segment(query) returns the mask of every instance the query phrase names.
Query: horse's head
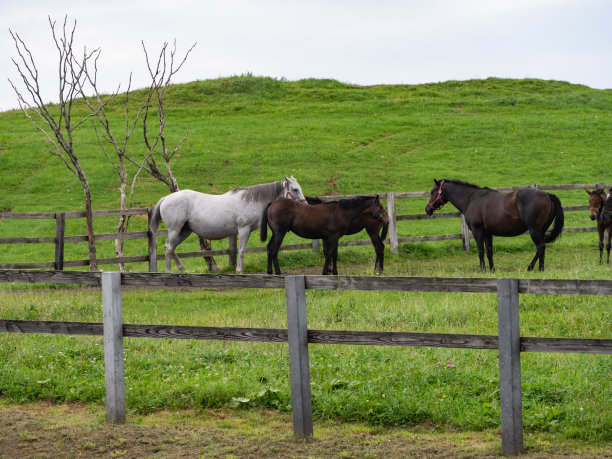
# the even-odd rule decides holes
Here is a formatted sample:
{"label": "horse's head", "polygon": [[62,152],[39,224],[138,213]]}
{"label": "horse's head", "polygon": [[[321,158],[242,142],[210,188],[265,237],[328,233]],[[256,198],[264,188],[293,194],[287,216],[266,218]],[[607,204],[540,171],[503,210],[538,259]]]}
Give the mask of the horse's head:
{"label": "horse's head", "polygon": [[590,220],[596,220],[598,215],[603,207],[607,197],[605,192],[603,188],[601,188],[593,191],[585,190],[589,196],[590,216]]}
{"label": "horse's head", "polygon": [[372,216],[384,225],[388,226],[389,222],[389,218],[387,213],[385,209],[381,203],[378,195],[377,195],[371,199],[371,210]]}
{"label": "horse's head", "polygon": [[283,183],[283,197],[285,198],[292,199],[299,202],[307,203],[307,201],[298,182],[293,176],[289,177],[289,178],[285,176]]}
{"label": "horse's head", "polygon": [[446,192],[443,188],[444,180],[440,181],[434,180],[434,186],[431,191],[429,199],[426,204],[425,211],[427,215],[433,215],[434,211],[438,210],[444,206],[448,201],[446,194]]}
{"label": "horse's head", "polygon": [[385,209],[382,205],[379,199],[379,195],[375,195],[377,196],[373,199],[373,215],[382,225],[382,232],[380,237],[383,241],[386,238],[390,221],[387,213]]}

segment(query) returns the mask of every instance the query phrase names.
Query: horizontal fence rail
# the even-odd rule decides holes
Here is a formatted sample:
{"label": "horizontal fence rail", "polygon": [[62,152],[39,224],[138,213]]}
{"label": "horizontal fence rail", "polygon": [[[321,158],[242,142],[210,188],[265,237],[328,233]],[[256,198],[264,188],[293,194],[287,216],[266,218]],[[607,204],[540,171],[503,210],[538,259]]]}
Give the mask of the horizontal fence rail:
{"label": "horizontal fence rail", "polygon": [[[612,339],[520,337],[519,324],[519,294],[549,294],[612,295],[612,280],[598,280],[449,278],[341,276],[293,276],[245,275],[114,273],[0,270],[0,282],[16,282],[93,285],[102,287],[104,323],[96,323],[11,320],[0,319],[0,332],[104,336],[107,418],[108,422],[124,422],[126,414],[123,359],[123,337],[216,340],[288,343],[289,349],[291,390],[294,433],[300,436],[313,434],[308,344],[408,346],[498,350],[500,362],[500,398],[503,452],[517,455],[523,448],[520,352],[548,352],[612,354]],[[307,328],[305,291],[310,290],[357,290],[477,293],[497,294],[499,335],[481,335],[333,330],[313,330]],[[286,289],[288,329],[187,326],[166,325],[124,324],[121,317],[121,286],[136,286],[148,288],[265,288]]]}
{"label": "horizontal fence rail", "polygon": [[[383,192],[378,195],[387,201],[387,206],[390,219],[389,236],[383,243],[388,244],[392,253],[398,253],[398,243],[404,243],[461,240],[464,249],[469,250],[471,236],[461,212],[441,212],[430,216],[423,214],[396,215],[395,199],[424,198],[429,196],[429,192]],[[85,211],[59,212],[32,212],[28,213],[0,212],[0,219],[55,219],[57,223],[56,236],[38,237],[0,237],[0,244],[56,244],[56,259],[52,262],[0,263],[0,269],[62,269],[66,267],[89,266],[89,260],[63,260],[63,244],[87,242],[87,235],[64,236],[65,218],[85,218]],[[149,272],[156,272],[157,259],[165,257],[163,253],[157,253],[156,239],[149,231],[98,234],[94,235],[95,241],[149,239],[148,255],[101,258],[96,261],[100,265],[127,263],[140,263],[149,262]],[[448,235],[410,236],[398,237],[397,222],[439,219],[461,218],[461,233]],[[526,188],[536,188],[542,190],[576,190],[602,188],[611,188],[612,184],[599,183],[597,184],[540,185],[503,187],[493,188],[499,191],[508,192]],[[205,256],[229,256],[230,266],[234,266],[236,255],[236,236],[233,236],[228,249],[177,253],[181,259],[194,258]],[[148,215],[151,208],[122,209],[93,211],[93,217]],[[320,246],[314,240],[313,243],[282,245],[281,250],[286,251],[312,249]],[[564,228],[563,233],[574,233],[597,232],[596,226]],[[339,246],[343,247],[369,245],[369,240],[339,241]],[[588,205],[563,206],[565,212],[584,211],[589,209]],[[324,200],[335,200],[354,197],[357,195],[339,195],[335,196],[322,196]],[[266,253],[266,247],[248,247],[246,253]],[[157,232],[156,236],[167,236],[167,230]]]}

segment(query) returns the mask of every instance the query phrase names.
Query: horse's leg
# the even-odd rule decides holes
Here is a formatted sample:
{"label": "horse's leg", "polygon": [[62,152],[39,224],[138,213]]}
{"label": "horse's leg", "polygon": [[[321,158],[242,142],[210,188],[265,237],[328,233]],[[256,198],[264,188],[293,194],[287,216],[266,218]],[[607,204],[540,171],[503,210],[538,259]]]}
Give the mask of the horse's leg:
{"label": "horse's leg", "polygon": [[539,261],[539,270],[542,271],[544,270],[544,266],[545,252],[546,246],[544,242],[544,237],[542,232],[538,229],[533,228],[529,230],[532,240],[536,246],[536,254],[531,262],[528,266],[528,271],[532,271],[534,267],[537,259]]}
{"label": "horse's leg", "polygon": [[473,235],[476,242],[478,253],[481,271],[484,271],[486,269],[484,259],[484,236],[482,232],[480,231],[476,231],[472,230]]}
{"label": "horse's leg", "polygon": [[180,273],[184,274],[184,267],[178,256],[175,252],[176,247],[186,239],[191,234],[191,230],[187,224],[184,224],[179,232],[169,230],[165,247],[166,272],[171,274],[171,259],[174,259],[176,265]]}
{"label": "horse's leg", "polygon": [[239,227],[238,230],[238,258],[236,268],[236,274],[242,274],[243,270],[243,261],[246,248],[251,231],[250,227],[246,226],[247,227]]}
{"label": "horse's leg", "polygon": [[493,260],[492,236],[492,235],[488,234],[487,233],[484,237],[484,241],[486,249],[486,253],[488,261],[490,272],[494,272],[495,270]]}
{"label": "horse's leg", "polygon": [[337,265],[338,251],[338,242],[337,238],[334,242],[332,257],[333,267],[332,274],[334,275],[338,275]]}
{"label": "horse's leg", "polygon": [[325,262],[327,265],[328,272],[332,267],[331,266],[331,263],[327,263],[329,251],[329,243],[327,239],[323,239],[323,254]]}
{"label": "horse's leg", "polygon": [[[338,237],[333,236],[328,240],[329,246],[329,250],[332,267],[332,275],[338,275],[337,265],[338,249]],[[327,274],[329,274],[329,270],[328,272]]]}
{"label": "horse's leg", "polygon": [[276,231],[272,230],[272,236],[267,246],[268,264],[267,273],[272,275],[272,263],[274,266],[274,271],[277,276],[281,274],[278,258],[278,253],[283,240],[286,233],[281,231]]}
{"label": "horse's leg", "polygon": [[324,239],[323,237],[324,253],[325,259],[323,268],[322,275],[327,275],[329,274],[329,270],[331,266],[331,261],[332,251],[330,247],[330,242],[326,236]]}
{"label": "horse's leg", "polygon": [[604,263],[603,262],[603,258],[604,238],[606,230],[606,229],[603,225],[598,223],[599,244],[600,264]]}
{"label": "horse's leg", "polygon": [[366,228],[371,240],[375,250],[376,256],[374,271],[379,273],[383,273],[384,255],[384,244],[375,228],[372,229]]}
{"label": "horse's leg", "polygon": [[274,233],[272,233],[270,240],[267,245],[267,274],[272,274],[272,248],[275,237]]}
{"label": "horse's leg", "polygon": [[612,226],[609,226],[607,230],[607,237],[608,235],[606,247],[607,255],[607,264],[611,263],[610,262],[610,254],[612,246]]}

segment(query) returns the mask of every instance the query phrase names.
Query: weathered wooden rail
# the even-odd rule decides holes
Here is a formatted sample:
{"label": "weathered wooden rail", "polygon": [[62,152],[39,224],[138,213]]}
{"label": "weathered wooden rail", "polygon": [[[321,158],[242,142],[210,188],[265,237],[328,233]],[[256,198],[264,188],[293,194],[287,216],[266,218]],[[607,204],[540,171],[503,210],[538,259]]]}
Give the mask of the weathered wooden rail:
{"label": "weathered wooden rail", "polygon": [[[378,194],[387,201],[387,208],[390,219],[389,235],[386,241],[392,253],[398,253],[398,243],[439,241],[448,240],[462,240],[463,249],[469,250],[471,235],[463,217],[459,212],[440,212],[430,216],[423,214],[397,215],[396,206],[396,199],[422,198],[429,196],[429,192],[387,192]],[[20,237],[0,238],[0,244],[15,244],[46,243],[55,244],[55,258],[53,262],[30,262],[0,263],[0,269],[51,269],[60,270],[66,267],[89,266],[89,260],[64,260],[64,245],[68,243],[87,242],[87,235],[65,236],[65,219],[70,218],[85,218],[85,212],[81,211],[67,212],[18,213],[12,212],[0,212],[0,219],[56,219],[56,235],[45,237]],[[96,241],[115,240],[148,239],[148,255],[101,258],[97,260],[99,265],[124,263],[149,262],[149,272],[157,272],[157,258],[163,258],[163,253],[157,253],[157,242],[150,229],[146,231],[98,234],[94,236]],[[461,218],[461,234],[398,237],[397,222],[402,221],[413,221],[435,219]],[[528,187],[546,190],[581,190],[587,188],[611,188],[612,184],[599,183],[595,184],[551,185],[531,185]],[[94,217],[102,217],[128,215],[148,215],[152,210],[148,208],[133,208],[135,209],[94,211]],[[214,256],[225,255],[229,256],[230,266],[235,266],[237,251],[236,236],[230,238],[228,249],[208,251],[206,255]],[[283,245],[281,249],[285,251],[311,249],[320,247],[316,240],[310,243]],[[563,233],[597,232],[596,226],[564,228]],[[339,246],[357,246],[370,244],[370,240],[340,241]],[[566,212],[589,210],[588,204],[576,206],[563,206]],[[180,258],[203,257],[203,251],[178,253]],[[261,253],[266,251],[266,247],[247,247],[246,253]],[[520,186],[495,188],[503,192],[513,191],[526,187]],[[327,200],[334,200],[356,196],[355,195],[322,197]],[[158,231],[157,236],[166,236],[168,231]]]}
{"label": "weathered wooden rail", "polygon": [[[565,294],[612,295],[612,281],[521,279],[394,277],[227,275],[197,274],[180,275],[151,273],[81,272],[0,270],[0,282],[79,284],[101,286],[103,299],[103,323],[0,320],[0,332],[25,333],[38,333],[104,336],[107,421],[124,422],[126,415],[123,357],[123,337],[251,341],[285,343],[289,344],[290,376],[294,434],[301,436],[312,435],[313,430],[308,343],[329,344],[413,346],[499,350],[502,449],[507,454],[518,454],[523,448],[520,352],[550,352],[612,354],[612,339],[520,337],[519,312],[519,294]],[[310,290],[355,290],[498,293],[498,336],[430,333],[314,330],[307,329],[306,292]],[[217,288],[263,288],[286,289],[287,329],[281,329],[123,324],[121,286]]]}

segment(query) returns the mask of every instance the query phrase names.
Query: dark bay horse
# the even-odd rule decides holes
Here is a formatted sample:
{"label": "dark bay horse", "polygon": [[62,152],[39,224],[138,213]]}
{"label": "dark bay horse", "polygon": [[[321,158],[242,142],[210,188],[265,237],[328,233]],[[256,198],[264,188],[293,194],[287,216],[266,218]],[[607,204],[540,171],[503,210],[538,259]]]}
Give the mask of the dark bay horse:
{"label": "dark bay horse", "polygon": [[[477,244],[481,270],[485,270],[484,253],[485,244],[490,271],[494,271],[492,243],[492,236],[512,237],[520,235],[528,231],[536,247],[536,254],[528,267],[529,272],[533,269],[537,260],[539,260],[539,270],[543,272],[546,243],[554,242],[561,233],[564,225],[564,215],[560,200],[555,195],[534,189],[523,189],[509,193],[502,193],[489,188],[482,188],[472,184],[456,180],[444,180],[438,181],[434,179],[434,186],[425,208],[426,213],[430,215],[448,202],[452,203],[464,216]],[[553,230],[547,235],[546,231],[554,220]]]}
{"label": "dark bay horse", "polygon": [[612,199],[610,196],[612,189],[609,189],[609,193],[607,196],[603,188],[592,191],[586,190],[586,191],[589,196],[590,216],[591,220],[596,220],[599,237],[599,244],[600,262],[601,264],[603,259],[604,237],[607,229],[608,230],[606,247],[607,255],[607,263],[610,263],[610,257],[612,233]]}
{"label": "dark bay horse", "polygon": [[[377,195],[373,195],[320,203],[316,205],[306,205],[291,200],[283,199],[270,203],[263,213],[260,231],[260,237],[262,242],[267,239],[267,227],[271,226],[272,236],[267,246],[268,260],[268,274],[272,274],[272,263],[276,274],[280,274],[280,269],[278,261],[278,252],[286,233],[290,231],[303,238],[323,240],[325,260],[322,275],[328,275],[330,267],[334,275],[338,275],[337,266],[338,240],[344,235],[357,233],[365,228],[373,242],[377,256],[375,266],[382,271],[383,267],[384,247],[382,240],[386,237],[389,221],[387,214]],[[378,231],[383,228],[382,234],[378,237]],[[310,198],[312,202],[317,202],[316,198]]]}

